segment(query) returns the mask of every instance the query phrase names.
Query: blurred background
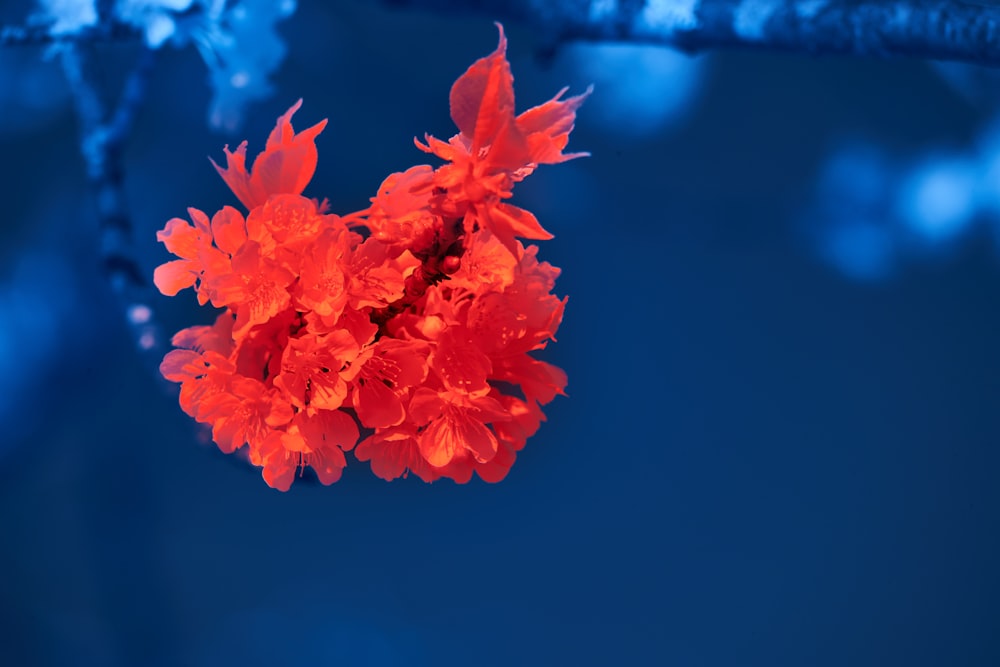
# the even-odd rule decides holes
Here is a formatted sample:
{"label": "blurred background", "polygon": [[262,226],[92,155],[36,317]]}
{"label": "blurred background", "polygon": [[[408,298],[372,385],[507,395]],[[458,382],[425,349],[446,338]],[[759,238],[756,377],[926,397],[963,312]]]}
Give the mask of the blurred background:
{"label": "blurred background", "polygon": [[[556,237],[539,254],[563,270],[556,292],[571,296],[559,338],[542,356],[569,373],[568,395],[547,407],[548,419],[501,484],[380,480],[355,460],[331,488],[299,480],[286,495],[266,487],[257,470],[217,452],[167,394],[139,353],[100,270],[98,224],[80,153],[77,122],[59,63],[40,47],[0,48],[0,178],[4,207],[0,231],[0,638],[7,665],[1000,665],[1000,491],[995,483],[1000,466],[1000,96],[993,71],[916,62],[725,52],[692,58],[655,47],[569,44],[552,54],[543,33],[507,23],[519,110],[595,82],[569,146],[593,156],[538,170],[514,194]],[[124,160],[139,262],[148,272],[169,258],[154,233],[190,205],[210,212],[235,201],[207,161],[246,137],[255,155],[279,115],[301,96],[300,129],[328,116],[309,196],[329,198],[336,213],[363,209],[385,175],[426,161],[411,141],[425,132],[449,138],[448,90],[469,64],[495,49],[497,34],[489,20],[355,3],[302,2],[266,12],[262,2],[247,2],[240,33],[257,46],[252,93],[233,101],[233,57],[212,62],[224,49],[162,48]],[[112,99],[139,47],[128,42],[95,48],[95,62]],[[152,304],[168,332],[214,319],[187,293]],[[0,21],[22,23],[36,5],[4,2]],[[162,23],[147,40],[172,37]]]}

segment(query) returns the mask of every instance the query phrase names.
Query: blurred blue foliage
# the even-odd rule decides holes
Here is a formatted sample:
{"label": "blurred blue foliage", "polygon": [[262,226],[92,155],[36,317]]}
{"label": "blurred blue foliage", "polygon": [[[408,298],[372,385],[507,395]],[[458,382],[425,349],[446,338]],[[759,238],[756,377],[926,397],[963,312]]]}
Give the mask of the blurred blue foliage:
{"label": "blurred blue foliage", "polygon": [[966,103],[981,110],[984,120],[971,129],[977,137],[963,146],[947,148],[927,141],[907,154],[891,154],[877,139],[843,141],[830,152],[819,173],[812,201],[802,210],[803,228],[818,255],[844,275],[861,281],[880,281],[927,260],[953,257],[978,236],[996,236],[1000,226],[1000,134],[997,130],[1000,96],[995,92],[998,76],[987,68],[958,64],[934,63],[933,68]]}
{"label": "blurred blue foliage", "polygon": [[32,230],[22,240],[15,254],[7,256],[0,267],[0,397],[0,428],[5,434],[0,440],[0,461],[12,451],[14,445],[31,437],[45,416],[46,410],[40,408],[53,394],[53,386],[58,387],[64,372],[74,365],[73,355],[84,354],[97,334],[96,325],[87,308],[88,290],[100,286],[94,279],[81,276],[80,271],[90,268],[64,249],[52,244],[52,239],[64,234],[60,228],[66,220],[50,205],[35,211],[35,223],[41,227]]}
{"label": "blurred blue foliage", "polygon": [[[51,364],[60,342],[57,332],[70,324],[75,313],[72,307],[76,296],[64,286],[73,284],[72,275],[59,255],[25,249],[10,275],[0,282],[0,392],[6,399],[0,403],[0,423],[7,435],[1,442],[8,447],[28,433],[37,424],[25,423],[24,416],[37,414],[30,406],[38,400],[44,378],[52,371]],[[0,458],[8,453],[0,445]]]}
{"label": "blurred blue foliage", "polygon": [[276,71],[285,57],[286,47],[276,30],[277,23],[284,20],[295,11],[296,0],[243,0],[229,6],[214,20],[192,32],[192,37],[209,68],[214,93],[209,112],[209,122],[211,126],[232,132],[240,128],[245,107],[249,102],[265,99],[273,92],[268,78]]}
{"label": "blurred blue foliage", "polygon": [[[148,48],[159,49],[167,44],[181,48],[194,43],[208,67],[214,94],[208,114],[209,123],[212,127],[230,132],[240,128],[246,104],[269,97],[272,89],[269,80],[285,57],[286,48],[275,27],[294,13],[297,0],[114,0],[113,18],[139,29]],[[97,23],[98,17],[95,0],[39,0],[39,11],[31,20],[49,25],[52,35],[74,34]]]}
{"label": "blurred blue foliage", "polygon": [[[502,484],[383,483],[354,461],[333,488],[301,484],[280,496],[235,458],[216,455],[140,362],[98,268],[97,231],[64,86],[40,49],[0,52],[4,217],[0,232],[0,570],[0,640],[11,665],[425,665],[1000,665],[1000,558],[999,420],[1000,273],[993,244],[1000,236],[1000,138],[987,111],[970,110],[920,64],[817,60],[774,55],[716,54],[709,63],[649,48],[574,45],[549,68],[538,67],[528,30],[509,24],[510,52],[521,107],[546,100],[565,83],[575,92],[596,81],[569,146],[593,157],[539,170],[515,198],[557,235],[540,254],[564,270],[556,291],[570,296],[564,325],[545,358],[567,369],[571,386]],[[278,115],[303,96],[302,127],[330,115],[310,196],[331,196],[335,212],[361,209],[385,175],[426,159],[410,142],[425,131],[449,136],[447,91],[457,75],[496,44],[489,22],[391,11],[366,3],[277,4],[177,2],[129,2],[149,45],[195,42],[211,69],[221,125],[273,75],[274,94],[254,108],[239,136],[259,148]],[[154,231],[192,205],[210,211],[235,201],[207,162],[224,144],[201,121],[203,64],[187,50],[165,48],[124,158],[139,261],[149,272],[167,257]],[[171,331],[212,317],[190,297],[153,304]],[[791,220],[799,220],[808,249],[849,277],[882,285],[864,289],[807,260]],[[49,2],[71,32],[89,20],[87,3]],[[287,54],[273,28],[286,15]],[[933,273],[921,271],[920,259],[940,256]]]}
{"label": "blurred blue foliage", "polygon": [[892,186],[893,175],[892,168],[887,159],[876,147],[862,144],[847,144],[831,155],[818,179],[818,191],[819,205],[813,210],[808,211],[810,231],[823,257],[850,277],[873,280],[885,278],[892,273],[896,259],[896,251],[887,194]]}
{"label": "blurred blue foliage", "polygon": [[606,133],[623,139],[638,140],[680,123],[696,103],[706,64],[706,57],[692,57],[664,47],[613,43],[579,43],[567,45],[563,56],[577,69],[579,78],[593,83],[597,92],[588,102],[589,112]]}
{"label": "blurred blue foliage", "polygon": [[950,257],[979,229],[997,226],[998,209],[995,204],[998,180],[996,147],[989,142],[980,142],[984,150],[968,149],[963,152],[926,149],[907,160],[890,158],[877,144],[854,141],[832,152],[820,172],[813,202],[803,212],[804,225],[820,256],[848,277],[861,280],[881,280],[895,275],[906,266],[933,258]]}
{"label": "blurred blue foliage", "polygon": [[3,121],[0,125],[0,135],[10,135],[35,130],[46,125],[65,112],[70,100],[68,90],[64,83],[62,73],[56,63],[40,58],[37,52],[31,49],[0,49],[0,117]]}
{"label": "blurred blue foliage", "polygon": [[979,167],[974,160],[959,155],[929,155],[917,161],[904,176],[896,196],[899,217],[918,243],[928,247],[942,246],[954,241],[966,232],[977,212],[976,190],[980,179]]}
{"label": "blurred blue foliage", "polygon": [[54,35],[65,35],[78,33],[82,29],[95,26],[99,19],[96,0],[38,0],[40,13],[34,16],[34,20],[50,24],[49,31]]}

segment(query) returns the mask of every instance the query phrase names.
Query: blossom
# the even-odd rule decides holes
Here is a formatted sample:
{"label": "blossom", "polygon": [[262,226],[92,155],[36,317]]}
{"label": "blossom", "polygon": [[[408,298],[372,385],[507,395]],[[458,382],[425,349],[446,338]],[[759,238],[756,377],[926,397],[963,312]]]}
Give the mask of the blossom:
{"label": "blossom", "polygon": [[454,458],[470,456],[479,462],[487,462],[495,456],[498,446],[496,436],[487,426],[490,422],[508,419],[509,416],[495,399],[485,396],[470,396],[458,391],[446,390],[435,392],[427,388],[422,388],[416,391],[410,405],[410,412],[415,423],[425,425],[418,439],[418,443],[421,454],[432,466],[440,468],[448,465]]}
{"label": "blossom", "polygon": [[279,397],[277,391],[252,378],[238,376],[233,377],[227,390],[221,390],[206,397],[200,402],[199,417],[213,425],[213,438],[223,452],[230,453],[245,443],[249,443],[252,449],[270,435],[272,428],[287,424],[294,415],[291,405]]}
{"label": "blossom", "polygon": [[430,246],[434,240],[435,230],[441,223],[440,217],[430,210],[430,196],[433,185],[434,170],[428,165],[417,165],[403,172],[392,174],[384,180],[372,202],[366,222],[374,238],[384,243],[404,248],[422,248]]}
{"label": "blossom", "polygon": [[204,213],[194,208],[189,208],[189,214],[194,222],[194,227],[178,217],[168,221],[164,229],[157,233],[157,240],[163,243],[169,252],[181,258],[165,263],[154,270],[154,283],[163,294],[173,297],[181,290],[194,285],[203,273],[203,265],[199,254],[211,244],[211,232],[209,219]]}
{"label": "blossom", "polygon": [[323,335],[309,334],[290,338],[282,356],[281,371],[273,383],[280,388],[291,402],[302,411],[312,414],[319,410],[336,410],[342,405],[348,394],[348,386],[343,373],[357,357],[360,348],[349,331],[343,329]]}
{"label": "blossom", "polygon": [[420,451],[418,443],[417,428],[411,424],[404,424],[393,428],[380,429],[357,445],[355,455],[359,461],[370,461],[373,473],[387,481],[407,476],[410,471],[425,482],[432,482],[440,478],[441,473],[424,458]]}
{"label": "blossom", "polygon": [[340,479],[350,450],[384,480],[413,474],[428,483],[444,477],[463,484],[475,476],[493,483],[506,477],[519,452],[545,419],[542,407],[564,392],[567,381],[564,371],[531,355],[553,341],[567,301],[552,294],[559,269],[537,259],[538,247],[517,240],[549,238],[531,213],[505,203],[513,186],[537,166],[578,156],[563,152],[582,96],[550,101],[515,117],[512,84],[502,29],[497,51],[473,65],[451,89],[451,111],[460,132],[447,143],[430,138],[425,148],[448,160],[444,166],[414,166],[386,177],[367,209],[340,217],[304,194],[318,163],[316,140],[326,121],[297,134],[290,123],[302,100],[281,116],[251,168],[246,165],[246,141],[234,151],[225,148],[226,168],[215,167],[247,212],[226,205],[212,216],[189,208],[190,221],[172,218],[156,236],[176,258],[155,269],[154,283],[167,296],[192,287],[199,301],[223,310],[213,325],[190,327],[178,333],[160,368],[165,378],[180,384],[181,409],[210,428],[216,445],[227,454],[244,447],[268,486],[284,491],[309,467],[324,485]]}
{"label": "blossom", "polygon": [[297,414],[285,433],[272,433],[259,447],[251,450],[251,463],[262,467],[262,476],[267,483],[274,488],[284,491],[289,490],[296,471],[308,466],[313,469],[322,483],[328,485],[339,479],[346,464],[344,452],[353,448],[359,437],[359,432],[355,423],[347,414],[337,411],[324,411],[312,416],[301,413]]}
{"label": "blossom", "polygon": [[368,347],[355,363],[356,373],[353,384],[353,406],[361,423],[368,428],[384,428],[398,425],[406,419],[405,401],[410,390],[422,384],[428,373],[427,358],[428,346],[420,341],[409,341],[390,338],[382,338],[374,344]]}
{"label": "blossom", "polygon": [[247,142],[242,142],[233,153],[226,146],[224,150],[227,160],[227,166],[224,170],[212,160],[213,165],[239,200],[249,209],[265,203],[271,194],[301,194],[314,174],[318,158],[315,139],[326,125],[326,119],[299,133],[295,133],[291,124],[291,117],[301,106],[303,100],[299,100],[279,119],[275,128],[268,137],[265,150],[256,156],[250,172],[245,167]]}
{"label": "blossom", "polygon": [[538,164],[559,162],[588,155],[588,153],[562,153],[574,124],[576,111],[592,90],[561,101],[565,88],[549,101],[515,116],[513,79],[506,56],[507,42],[501,25],[497,24],[500,31],[499,45],[493,53],[473,64],[453,85],[450,95],[451,117],[460,131],[446,143],[425,134],[425,144],[415,142],[420,149],[434,154],[450,163],[436,171],[434,184],[444,190],[442,207],[463,218],[466,233],[478,226],[490,230],[512,253],[516,253],[515,237],[543,240],[552,238],[531,213],[500,201],[510,197],[513,185],[534,171]]}

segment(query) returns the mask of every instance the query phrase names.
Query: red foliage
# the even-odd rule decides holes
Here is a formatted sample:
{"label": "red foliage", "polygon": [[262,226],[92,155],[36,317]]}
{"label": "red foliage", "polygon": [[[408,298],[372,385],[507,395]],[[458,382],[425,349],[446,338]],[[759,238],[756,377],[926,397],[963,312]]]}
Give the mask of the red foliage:
{"label": "red foliage", "polygon": [[[413,473],[427,482],[443,477],[466,483],[474,472],[491,483],[502,479],[545,417],[540,408],[566,388],[564,371],[530,356],[554,338],[566,301],[551,294],[559,269],[536,259],[537,246],[524,247],[517,238],[551,239],[531,213],[506,203],[514,185],[542,163],[555,163],[585,154],[563,154],[577,109],[587,95],[553,100],[515,116],[513,88],[502,27],[498,50],[473,64],[451,88],[451,115],[460,131],[446,143],[428,136],[419,147],[447,161],[436,169],[424,164],[386,178],[368,209],[342,218],[302,195],[317,166],[316,138],[326,121],[296,135],[290,121],[301,100],[282,116],[249,172],[246,166],[246,141],[232,153],[226,148],[227,168],[215,167],[249,213],[226,207],[211,217],[189,208],[191,220],[171,219],[157,237],[178,258],[155,269],[154,282],[166,296],[193,286],[200,301],[225,309],[213,326],[188,327],[177,334],[160,368],[166,378],[181,384],[180,406],[197,421],[210,425],[216,445],[227,454],[245,445],[269,486],[287,491],[297,471],[309,465],[325,485],[339,479],[350,449],[385,480]],[[358,423],[368,431],[362,442]]]}

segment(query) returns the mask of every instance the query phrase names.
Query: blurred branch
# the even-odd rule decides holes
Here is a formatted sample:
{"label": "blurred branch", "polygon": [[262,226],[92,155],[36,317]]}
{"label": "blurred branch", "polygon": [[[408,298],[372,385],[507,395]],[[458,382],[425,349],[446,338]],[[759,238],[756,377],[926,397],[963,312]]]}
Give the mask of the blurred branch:
{"label": "blurred branch", "polygon": [[123,150],[138,110],[145,95],[146,84],[154,61],[154,51],[145,48],[126,82],[118,104],[111,114],[107,112],[88,71],[88,60],[77,44],[66,44],[59,51],[81,126],[81,151],[95,195],[99,224],[101,262],[112,289],[121,302],[138,348],[158,365],[164,353],[164,339],[152,308],[153,288],[135,258],[132,223],[128,211],[124,190]]}
{"label": "blurred branch", "polygon": [[[914,58],[955,61],[995,66],[1000,65],[1000,5],[958,0],[382,0],[386,5],[454,15],[471,14],[529,25],[552,38],[555,43],[578,40],[662,44],[690,53],[719,49],[736,48],[804,53]],[[98,24],[72,32],[51,34],[49,25],[0,26],[0,46],[63,43],[87,44],[141,38],[141,30],[103,14]]]}
{"label": "blurred branch", "polygon": [[555,43],[578,40],[662,44],[690,53],[729,48],[784,51],[819,55],[826,54],[917,58],[959,61],[993,66],[1000,65],[1000,6],[943,0],[485,0],[384,0],[386,5],[438,12],[484,15],[496,20],[523,23],[551,36]]}
{"label": "blurred branch", "polygon": [[90,43],[124,41],[131,39],[138,39],[142,33],[134,26],[116,21],[99,22],[96,26],[81,28],[78,32],[51,34],[50,25],[0,26],[0,46],[19,46],[42,45],[61,43]]}

